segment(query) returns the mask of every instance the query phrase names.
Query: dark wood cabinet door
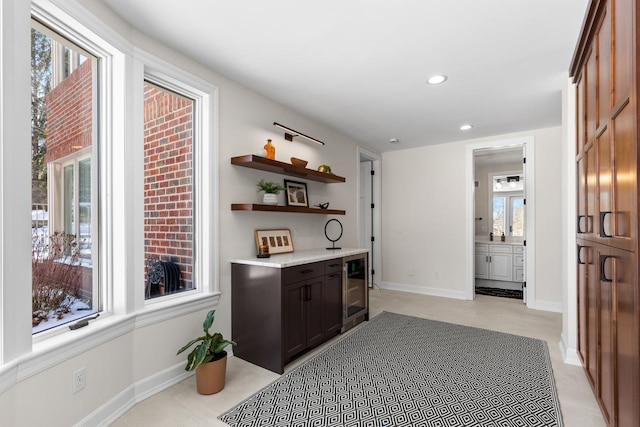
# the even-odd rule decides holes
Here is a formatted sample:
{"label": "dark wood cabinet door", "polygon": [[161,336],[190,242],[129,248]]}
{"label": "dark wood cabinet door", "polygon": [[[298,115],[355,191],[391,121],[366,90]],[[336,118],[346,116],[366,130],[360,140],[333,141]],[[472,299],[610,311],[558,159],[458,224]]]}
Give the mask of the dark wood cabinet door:
{"label": "dark wood cabinet door", "polygon": [[589,328],[593,326],[588,324],[589,304],[588,271],[590,248],[586,241],[577,239],[577,275],[578,323],[578,354],[583,365],[587,367],[589,358],[588,345],[589,339],[588,334]]}
{"label": "dark wood cabinet door", "polygon": [[599,245],[596,253],[598,257],[598,275],[599,299],[598,323],[599,353],[597,397],[607,424],[611,425],[614,408],[614,359],[615,355],[614,322],[614,274],[613,261],[610,254],[610,248]]}
{"label": "dark wood cabinet door", "polygon": [[324,300],[324,330],[326,334],[335,334],[341,330],[342,326],[343,309],[342,296],[342,272],[341,271],[330,274],[325,277]]}
{"label": "dark wood cabinet door", "polygon": [[597,387],[598,375],[598,358],[599,336],[598,338],[599,307],[598,303],[599,295],[598,261],[599,253],[592,245],[588,245],[584,253],[586,265],[586,302],[586,344],[587,364],[585,365],[587,378],[595,391]]}
{"label": "dark wood cabinet door", "polygon": [[305,311],[306,301],[306,288],[303,282],[287,285],[283,287],[283,318],[284,344],[285,348],[284,353],[285,361],[289,361],[294,356],[298,353],[306,349],[306,315]]}
{"label": "dark wood cabinet door", "polygon": [[613,211],[610,220],[613,224],[613,236],[611,244],[618,248],[635,251],[637,243],[637,195],[636,191],[637,173],[637,150],[634,135],[634,120],[633,109],[628,103],[617,115],[613,120],[612,130],[613,134],[613,160],[614,168],[612,176],[614,191]]}
{"label": "dark wood cabinet door", "polygon": [[324,339],[324,307],[324,276],[305,282],[306,302],[306,346],[311,347],[320,344]]}
{"label": "dark wood cabinet door", "polygon": [[611,253],[613,284],[615,323],[615,352],[614,359],[616,379],[614,393],[615,404],[614,417],[616,421],[612,424],[621,427],[637,427],[639,419],[640,393],[638,358],[639,354],[638,297],[637,254],[628,251],[612,248]]}

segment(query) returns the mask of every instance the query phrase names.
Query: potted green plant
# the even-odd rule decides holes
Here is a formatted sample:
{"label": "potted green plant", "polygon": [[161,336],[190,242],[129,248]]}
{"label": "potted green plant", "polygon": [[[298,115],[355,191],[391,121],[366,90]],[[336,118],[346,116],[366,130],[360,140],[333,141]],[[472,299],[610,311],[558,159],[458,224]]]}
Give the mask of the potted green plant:
{"label": "potted green plant", "polygon": [[261,179],[257,184],[258,192],[264,192],[263,199],[263,203],[269,205],[277,205],[277,195],[285,188],[278,183],[271,182],[264,179]]}
{"label": "potted green plant", "polygon": [[232,341],[224,339],[221,333],[217,332],[212,335],[208,332],[214,322],[215,314],[215,309],[208,312],[203,324],[204,335],[192,340],[180,349],[176,355],[185,351],[193,345],[198,343],[193,350],[189,353],[185,370],[189,371],[196,370],[196,375],[197,391],[201,394],[211,394],[216,393],[224,388],[226,371],[227,352],[224,349],[229,345],[237,345]]}

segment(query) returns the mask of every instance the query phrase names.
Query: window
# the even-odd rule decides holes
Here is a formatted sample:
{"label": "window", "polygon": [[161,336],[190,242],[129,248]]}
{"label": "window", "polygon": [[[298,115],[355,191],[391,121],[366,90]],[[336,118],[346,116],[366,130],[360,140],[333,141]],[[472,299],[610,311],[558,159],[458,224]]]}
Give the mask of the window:
{"label": "window", "polygon": [[524,236],[524,176],[520,174],[516,175],[494,175],[492,178],[492,231],[495,236],[501,236],[503,233],[507,236]]}
{"label": "window", "polygon": [[31,32],[31,111],[32,135],[31,139],[32,169],[32,332],[37,333],[101,310],[97,265],[97,189],[97,140],[97,70],[98,60],[70,41],[34,20]]}
{"label": "window", "polygon": [[194,169],[193,165],[194,145],[193,127],[196,102],[186,96],[145,80],[144,85],[144,235],[145,257],[145,300],[194,289]]}

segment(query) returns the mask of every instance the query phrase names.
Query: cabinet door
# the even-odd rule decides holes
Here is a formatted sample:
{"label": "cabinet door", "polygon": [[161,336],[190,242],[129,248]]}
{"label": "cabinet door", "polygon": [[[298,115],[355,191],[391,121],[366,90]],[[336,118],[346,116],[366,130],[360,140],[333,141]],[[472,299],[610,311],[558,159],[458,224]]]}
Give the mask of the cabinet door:
{"label": "cabinet door", "polygon": [[588,331],[590,326],[587,321],[588,317],[588,307],[589,301],[587,281],[587,266],[589,262],[589,247],[585,244],[586,242],[581,240],[577,240],[577,282],[578,318],[578,354],[584,367],[588,366]]}
{"label": "cabinet door", "polygon": [[324,277],[320,277],[305,282],[304,289],[306,293],[305,301],[306,329],[306,347],[312,347],[322,342],[324,338]]}
{"label": "cabinet door", "polygon": [[[639,411],[640,394],[639,387],[639,375],[638,322],[637,255],[633,252],[617,249],[611,249],[612,270],[610,275],[613,299],[615,350],[613,359],[615,370],[614,378],[618,381],[612,379],[614,404],[613,413],[615,424],[621,427],[637,426],[640,418]],[[604,268],[610,268],[606,264]]]}
{"label": "cabinet door", "polygon": [[614,322],[613,310],[614,284],[612,278],[614,273],[613,262],[610,258],[608,247],[600,246],[596,251],[598,258],[599,275],[598,280],[598,303],[599,307],[598,314],[598,334],[599,350],[597,390],[596,395],[601,405],[602,412],[607,424],[612,425],[614,390],[614,345],[615,343],[613,334]]}
{"label": "cabinet door", "polygon": [[325,277],[324,290],[324,332],[328,335],[334,334],[341,330],[342,326],[342,310],[343,306],[342,301],[342,272],[338,270],[338,272],[330,274]]}
{"label": "cabinet door", "polygon": [[285,361],[289,360],[298,353],[306,349],[306,333],[305,308],[307,291],[304,282],[288,285],[283,287],[283,300],[284,322],[283,326],[285,351],[284,350]]}
{"label": "cabinet door", "polygon": [[488,254],[484,253],[475,253],[475,278],[485,279],[489,278],[488,258]]}
{"label": "cabinet door", "polygon": [[637,239],[637,195],[636,191],[637,173],[637,149],[634,134],[634,120],[633,109],[628,103],[613,120],[613,151],[614,161],[613,180],[614,196],[612,209],[614,213],[608,218],[613,224],[613,239],[612,245],[627,250],[635,250]]}
{"label": "cabinet door", "polygon": [[496,280],[511,281],[512,259],[512,254],[491,254],[489,257],[489,279]]}

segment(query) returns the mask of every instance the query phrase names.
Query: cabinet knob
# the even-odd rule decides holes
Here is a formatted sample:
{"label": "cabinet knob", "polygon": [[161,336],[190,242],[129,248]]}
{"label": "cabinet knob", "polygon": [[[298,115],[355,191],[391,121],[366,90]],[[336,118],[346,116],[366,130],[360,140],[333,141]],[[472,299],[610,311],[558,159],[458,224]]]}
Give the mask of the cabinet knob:
{"label": "cabinet knob", "polygon": [[577,218],[577,233],[580,234],[586,233],[587,232],[582,229],[582,219],[586,219],[586,215],[578,215]]}

